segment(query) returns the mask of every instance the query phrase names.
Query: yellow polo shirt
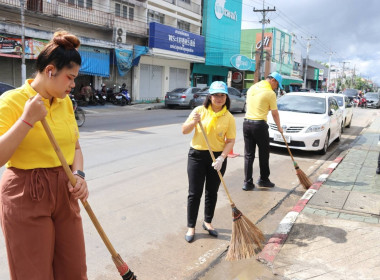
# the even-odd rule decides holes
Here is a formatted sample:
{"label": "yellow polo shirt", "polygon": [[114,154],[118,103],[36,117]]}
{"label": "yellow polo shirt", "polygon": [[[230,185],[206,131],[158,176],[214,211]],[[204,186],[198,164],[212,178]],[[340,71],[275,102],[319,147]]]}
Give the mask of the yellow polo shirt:
{"label": "yellow polo shirt", "polygon": [[277,108],[276,94],[273,90],[269,82],[265,80],[257,83],[250,87],[247,93],[246,99],[247,109],[245,116],[246,119],[257,120],[263,120],[267,121],[267,115],[270,110],[276,110]]}
{"label": "yellow polo shirt", "polygon": [[[201,121],[207,135],[208,140],[211,147],[212,151],[217,152],[222,152],[225,146],[225,139],[235,139],[236,135],[236,127],[235,120],[233,116],[228,110],[221,116],[217,118],[216,126],[210,130],[211,131],[207,134],[207,130],[204,122],[205,118],[207,118],[209,114],[208,110],[202,105],[195,108],[191,113],[185,123],[193,122],[193,117],[194,113],[198,112],[201,116]],[[197,150],[208,150],[207,144],[205,140],[201,130],[198,124],[195,128],[195,132],[191,142],[191,147]]]}
{"label": "yellow polo shirt", "polygon": [[[62,166],[45,132],[41,122],[37,122],[22,141],[12,156],[7,163],[5,167],[15,167],[21,169],[48,168]],[[43,99],[47,112],[46,119],[60,147],[65,158],[70,166],[73,162],[76,143],[79,137],[79,132],[74,115],[72,103],[68,95],[63,99],[54,99],[51,105],[48,99]],[[31,97],[38,93],[29,85],[34,80],[27,80],[23,86],[13,90],[8,91],[0,97],[0,135],[6,133],[22,115],[25,103]]]}

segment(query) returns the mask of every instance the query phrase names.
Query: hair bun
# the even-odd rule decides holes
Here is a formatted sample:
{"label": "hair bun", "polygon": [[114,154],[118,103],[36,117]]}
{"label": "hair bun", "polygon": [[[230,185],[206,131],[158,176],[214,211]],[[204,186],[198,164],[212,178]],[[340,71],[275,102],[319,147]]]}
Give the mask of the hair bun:
{"label": "hair bun", "polygon": [[58,31],[54,33],[54,35],[52,41],[59,46],[63,47],[65,49],[77,49],[80,45],[80,40],[74,35],[66,31]]}

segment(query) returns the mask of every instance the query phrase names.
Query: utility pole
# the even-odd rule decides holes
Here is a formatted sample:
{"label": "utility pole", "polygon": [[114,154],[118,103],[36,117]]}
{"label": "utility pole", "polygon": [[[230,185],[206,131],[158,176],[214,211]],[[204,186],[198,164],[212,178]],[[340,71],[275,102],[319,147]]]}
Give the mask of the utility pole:
{"label": "utility pole", "polygon": [[312,37],[306,38],[303,39],[307,40],[307,55],[305,64],[304,77],[303,88],[306,88],[307,69],[308,65],[309,51],[311,46],[310,41],[316,39],[316,37],[314,36],[310,36]]}
{"label": "utility pole", "polygon": [[[327,91],[329,90],[330,82],[330,78],[331,62],[331,57],[334,53],[335,55],[335,52],[330,52],[326,54],[330,55],[329,56],[329,63],[328,78],[327,87]],[[334,91],[335,93],[335,90]]]}
{"label": "utility pole", "polygon": [[22,51],[21,58],[22,56],[21,73],[21,84],[23,84],[26,79],[26,74],[25,55],[25,27],[24,20],[25,22],[24,15],[24,0],[20,0],[21,18],[22,32]]}
{"label": "utility pole", "polygon": [[344,85],[346,81],[345,76],[345,64],[347,63],[351,63],[348,61],[343,61],[342,64],[343,64],[342,69],[342,86],[343,84],[343,78],[344,80]]}
{"label": "utility pole", "polygon": [[[254,71],[258,71],[258,69],[260,73],[263,73],[264,71],[263,63],[264,49],[264,37],[265,25],[266,23],[270,23],[270,19],[266,20],[266,14],[267,12],[276,11],[275,7],[272,9],[271,10],[268,6],[266,10],[264,7],[265,3],[265,0],[263,0],[263,9],[261,10],[256,10],[254,7],[253,10],[255,12],[261,12],[263,16],[263,18],[260,22],[262,23],[262,32],[260,56],[259,68],[256,60],[256,70]],[[261,80],[261,78],[259,75],[259,80]]]}

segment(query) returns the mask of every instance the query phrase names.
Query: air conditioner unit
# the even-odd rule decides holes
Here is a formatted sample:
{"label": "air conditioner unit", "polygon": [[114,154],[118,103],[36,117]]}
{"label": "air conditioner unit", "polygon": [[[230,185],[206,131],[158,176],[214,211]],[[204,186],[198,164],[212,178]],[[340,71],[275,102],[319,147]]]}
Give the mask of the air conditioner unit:
{"label": "air conditioner unit", "polygon": [[123,37],[124,39],[123,34],[124,32],[122,28],[117,28],[116,31],[116,42],[118,43],[122,43],[124,42]]}

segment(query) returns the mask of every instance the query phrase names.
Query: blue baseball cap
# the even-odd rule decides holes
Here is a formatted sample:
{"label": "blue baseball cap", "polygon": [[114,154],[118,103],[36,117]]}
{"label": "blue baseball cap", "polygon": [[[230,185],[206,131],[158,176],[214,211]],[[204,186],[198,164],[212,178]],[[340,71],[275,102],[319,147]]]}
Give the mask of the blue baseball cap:
{"label": "blue baseball cap", "polygon": [[283,89],[282,82],[282,76],[277,72],[272,72],[269,76],[273,77],[279,84],[280,89]]}
{"label": "blue baseball cap", "polygon": [[228,89],[226,83],[222,81],[215,81],[210,85],[209,92],[212,96],[212,94],[222,93],[228,95]]}

